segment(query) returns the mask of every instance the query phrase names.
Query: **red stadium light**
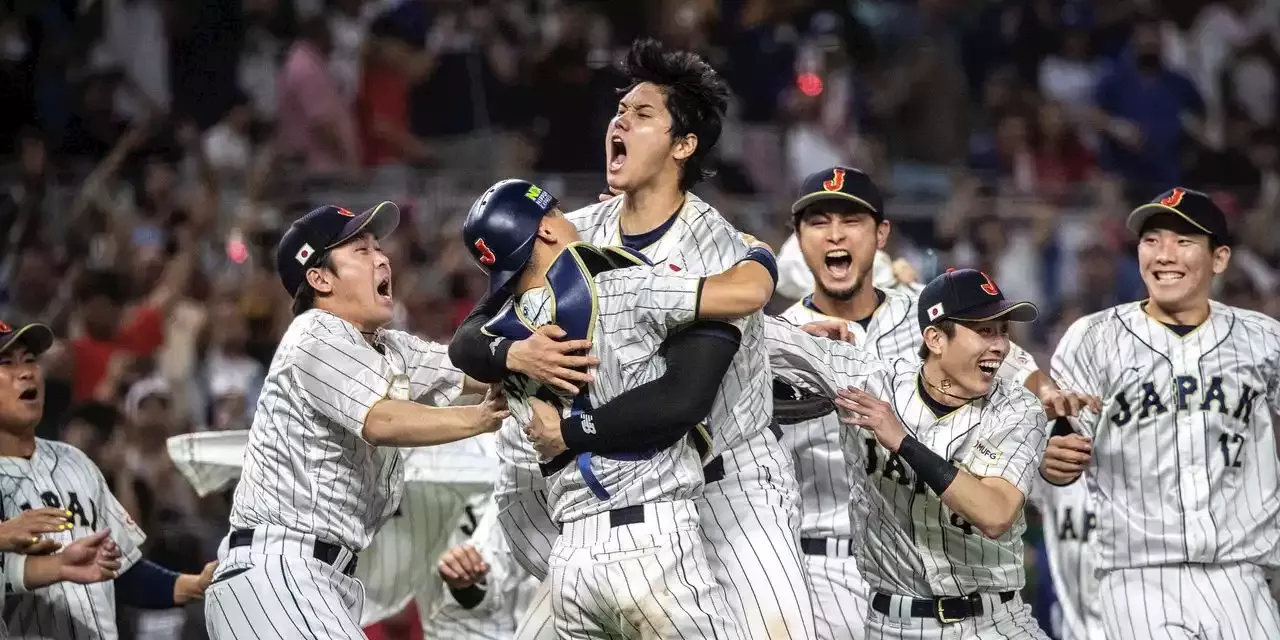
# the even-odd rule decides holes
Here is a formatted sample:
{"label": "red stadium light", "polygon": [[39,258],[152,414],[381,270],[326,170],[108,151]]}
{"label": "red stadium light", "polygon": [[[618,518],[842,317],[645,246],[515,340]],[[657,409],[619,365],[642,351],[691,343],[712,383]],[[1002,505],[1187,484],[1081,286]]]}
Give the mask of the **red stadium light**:
{"label": "red stadium light", "polygon": [[804,73],[797,76],[796,85],[803,94],[809,97],[815,97],[821,94],[824,89],[822,81],[817,74],[811,73]]}

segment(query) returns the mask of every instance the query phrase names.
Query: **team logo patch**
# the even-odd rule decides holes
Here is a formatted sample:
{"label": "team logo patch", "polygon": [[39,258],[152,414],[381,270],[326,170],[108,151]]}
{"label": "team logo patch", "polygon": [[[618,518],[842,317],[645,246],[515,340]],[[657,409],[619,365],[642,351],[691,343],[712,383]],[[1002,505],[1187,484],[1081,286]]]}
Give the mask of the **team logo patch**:
{"label": "team logo patch", "polygon": [[677,265],[673,264],[669,264],[669,268],[674,272],[678,272],[682,271],[681,267]]}
{"label": "team logo patch", "polygon": [[979,440],[974,446],[971,457],[975,463],[982,464],[994,464],[999,462],[1003,458],[1003,453],[996,447],[986,440]]}
{"label": "team logo patch", "polygon": [[1172,208],[1176,208],[1181,202],[1185,194],[1185,189],[1178,187],[1173,189],[1170,193],[1159,201],[1159,204]]}
{"label": "team logo patch", "polygon": [[341,207],[337,207],[337,212],[341,215],[348,217],[354,217],[354,213],[351,211]]}
{"label": "team logo patch", "polygon": [[932,306],[927,310],[927,314],[931,321],[932,320],[936,319],[942,315],[944,311],[943,304],[939,303]]}
{"label": "team logo patch", "polygon": [[479,261],[486,266],[494,265],[496,261],[496,257],[493,252],[489,249],[483,239],[477,239],[473,246],[480,252]]}
{"label": "team logo patch", "polygon": [[989,295],[994,296],[998,295],[1000,293],[994,282],[991,279],[985,272],[980,272],[986,282],[980,286],[981,290]]}
{"label": "team logo patch", "polygon": [[581,417],[581,427],[584,433],[593,434],[597,433],[592,416],[589,414],[584,413]]}
{"label": "team logo patch", "polygon": [[525,196],[536,203],[541,208],[545,210],[550,208],[553,199],[551,195],[535,185],[531,185]]}
{"label": "team logo patch", "polygon": [[305,243],[300,249],[295,256],[297,262],[305,266],[308,260],[314,253],[314,249],[308,244]]}
{"label": "team logo patch", "polygon": [[823,186],[826,191],[841,191],[844,185],[845,175],[845,170],[841,168],[835,168],[833,172],[832,178],[824,182]]}

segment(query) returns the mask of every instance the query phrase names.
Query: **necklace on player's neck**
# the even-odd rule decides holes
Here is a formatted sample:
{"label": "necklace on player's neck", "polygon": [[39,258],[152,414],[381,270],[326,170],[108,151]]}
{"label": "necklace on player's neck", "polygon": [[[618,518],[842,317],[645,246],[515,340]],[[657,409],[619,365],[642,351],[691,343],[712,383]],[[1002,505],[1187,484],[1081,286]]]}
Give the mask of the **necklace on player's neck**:
{"label": "necklace on player's neck", "polygon": [[962,401],[962,403],[968,403],[980,399],[985,396],[966,397],[953,394],[948,390],[954,385],[949,378],[945,377],[937,384],[929,380],[922,366],[919,376],[921,381],[928,387],[947,397]]}

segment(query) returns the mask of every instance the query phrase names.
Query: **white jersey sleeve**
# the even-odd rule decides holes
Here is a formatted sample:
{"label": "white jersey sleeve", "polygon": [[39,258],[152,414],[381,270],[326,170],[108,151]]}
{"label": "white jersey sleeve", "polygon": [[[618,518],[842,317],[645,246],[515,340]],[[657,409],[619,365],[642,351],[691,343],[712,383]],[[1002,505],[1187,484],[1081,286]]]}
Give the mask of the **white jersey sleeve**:
{"label": "white jersey sleeve", "polygon": [[814,290],[814,278],[805,261],[796,235],[792,233],[780,248],[777,258],[778,278],[776,293],[790,299],[795,300],[803,298]]}
{"label": "white jersey sleeve", "polygon": [[1047,439],[1047,417],[1036,397],[1027,390],[1011,391],[1010,403],[1002,407],[993,420],[983,422],[979,429],[979,438],[972,448],[965,466],[972,475],[980,478],[997,477],[1005,480],[1019,489],[1024,496],[1028,495],[1038,474],[1038,469]]}
{"label": "white jersey sleeve", "polygon": [[[599,295],[598,306],[602,309],[624,306],[630,308],[632,329],[636,324],[647,324],[654,327],[670,329],[691,322],[696,319],[703,278],[671,271],[666,265],[653,267],[633,267],[603,272],[595,276]],[[625,327],[614,327],[613,330],[625,330]]]}
{"label": "white jersey sleeve", "polygon": [[303,398],[318,414],[358,436],[362,436],[365,420],[372,406],[388,396],[389,389],[388,381],[382,371],[382,358],[372,346],[363,347],[354,343],[311,339],[298,343],[291,375]]}
{"label": "white jersey sleeve", "polygon": [[834,398],[839,389],[849,386],[862,386],[864,376],[877,371],[886,371],[891,368],[872,354],[851,344],[812,336],[783,319],[765,315],[762,323],[766,348],[774,375],[792,384],[799,383],[829,398]]}
{"label": "white jersey sleeve", "polygon": [[[1107,395],[1102,376],[1105,370],[1095,356],[1098,336],[1104,325],[1100,324],[1097,315],[1079,319],[1070,326],[1060,340],[1050,360],[1050,376],[1061,388],[1102,398]],[[1086,431],[1085,435],[1093,437],[1098,416],[1087,408],[1081,412],[1080,420],[1073,420],[1072,424]]]}
{"label": "white jersey sleeve", "polygon": [[405,372],[409,379],[410,396],[414,401],[435,406],[448,406],[460,397],[465,377],[462,371],[453,365],[448,356],[447,345],[431,342],[408,333],[397,331],[388,331],[385,335],[387,342],[405,357]]}

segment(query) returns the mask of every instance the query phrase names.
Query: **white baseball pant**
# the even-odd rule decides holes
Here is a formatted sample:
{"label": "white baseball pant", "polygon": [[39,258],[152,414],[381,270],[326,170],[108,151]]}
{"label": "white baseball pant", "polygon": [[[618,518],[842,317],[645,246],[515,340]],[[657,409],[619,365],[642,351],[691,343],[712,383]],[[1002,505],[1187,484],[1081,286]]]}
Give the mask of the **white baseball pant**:
{"label": "white baseball pant", "polygon": [[551,600],[558,637],[583,639],[614,638],[664,639],[669,638],[710,638],[718,640],[743,640],[720,586],[715,579],[704,552],[697,508],[692,501],[682,500],[627,507],[566,523],[550,557]]}
{"label": "white baseball pant", "polygon": [[867,596],[868,586],[858,569],[856,559],[850,552],[853,548],[849,539],[813,539],[824,544],[823,554],[816,553],[817,549],[803,548],[804,559],[811,588],[816,627],[816,639],[821,640],[854,640],[863,638],[869,604]]}
{"label": "white baseball pant", "polygon": [[799,546],[799,495],[791,452],[780,444],[781,430],[775,425],[724,454],[707,466],[707,483],[702,496],[697,500],[704,537],[709,544],[707,553],[717,581],[723,586],[730,606],[744,634],[753,640],[808,639],[816,636],[813,602]]}
{"label": "white baseball pant", "polygon": [[551,581],[548,577],[540,583],[533,595],[527,607],[518,621],[515,635],[513,640],[557,640],[551,601]]}
{"label": "white baseball pant", "polygon": [[206,627],[211,640],[340,640],[365,638],[360,622],[365,596],[363,585],[353,574],[356,556],[349,550],[317,541],[313,536],[274,526],[257,527],[249,534],[231,533],[220,546],[218,570],[205,594]]}
{"label": "white baseball pant", "polygon": [[1103,622],[1107,638],[1177,640],[1248,640],[1266,638],[1280,638],[1280,612],[1268,589],[1263,569],[1255,565],[1232,564],[1228,565],[1183,565],[1112,570],[1104,573],[1099,585]]}
{"label": "white baseball pant", "polygon": [[[538,489],[523,489],[512,491],[495,491],[494,497],[498,510],[498,522],[507,538],[514,558],[518,564],[537,579],[544,581],[548,574],[548,560],[559,529],[550,517],[544,484]],[[542,482],[540,476],[537,481]]]}
{"label": "white baseball pant", "polygon": [[982,593],[977,596],[982,600],[983,614],[954,622],[943,623],[936,617],[915,617],[909,614],[913,598],[902,596],[888,596],[888,613],[884,613],[873,607],[868,609],[865,638],[869,640],[893,639],[968,640],[1048,640],[1048,636],[1042,631],[1033,615],[1031,608],[1016,593],[1007,601],[1002,601],[999,594]]}

